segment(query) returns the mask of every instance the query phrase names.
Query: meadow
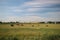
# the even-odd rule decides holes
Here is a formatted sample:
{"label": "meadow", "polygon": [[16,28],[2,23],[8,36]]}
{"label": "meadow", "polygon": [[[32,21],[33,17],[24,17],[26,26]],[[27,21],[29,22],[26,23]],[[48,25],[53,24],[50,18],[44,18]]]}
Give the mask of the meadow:
{"label": "meadow", "polygon": [[12,24],[0,24],[0,40],[60,40],[60,24],[42,24],[36,23],[33,23],[29,24],[22,24],[24,25],[20,24],[13,24],[13,26],[10,25]]}

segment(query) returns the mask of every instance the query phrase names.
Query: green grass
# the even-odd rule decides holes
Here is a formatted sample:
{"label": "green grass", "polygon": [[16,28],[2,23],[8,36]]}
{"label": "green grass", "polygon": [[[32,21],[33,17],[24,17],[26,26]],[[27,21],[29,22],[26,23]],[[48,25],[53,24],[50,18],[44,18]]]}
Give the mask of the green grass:
{"label": "green grass", "polygon": [[[51,37],[54,38],[55,35],[57,35],[58,38],[57,39],[59,39],[60,37],[59,37],[60,36],[60,29],[44,29],[44,28],[41,28],[41,29],[28,29],[28,28],[22,28],[22,29],[1,29],[0,31],[3,31],[0,33],[2,35],[0,36],[0,40],[24,40],[25,39],[25,40],[40,40],[41,39],[41,40],[45,40],[45,39],[48,40],[49,38],[51,39]],[[2,33],[2,34],[1,33]],[[59,36],[58,36],[59,35]]]}
{"label": "green grass", "polygon": [[[31,27],[18,27],[20,26],[14,25],[14,27],[12,27],[8,24],[9,25],[6,24],[2,25],[4,24],[1,25],[0,23],[0,40],[60,40],[60,28],[59,26],[57,24],[57,27],[59,27],[59,28],[55,28],[54,27],[53,29],[54,24],[50,24],[48,25],[52,27],[52,28],[48,27],[48,28],[43,27],[45,28],[41,27],[42,25],[44,25],[45,26],[47,24],[39,24],[41,25],[40,27],[40,28],[37,29],[38,26],[34,28],[35,27],[29,28]],[[26,26],[28,24],[24,25]],[[15,27],[17,26],[18,28]]]}

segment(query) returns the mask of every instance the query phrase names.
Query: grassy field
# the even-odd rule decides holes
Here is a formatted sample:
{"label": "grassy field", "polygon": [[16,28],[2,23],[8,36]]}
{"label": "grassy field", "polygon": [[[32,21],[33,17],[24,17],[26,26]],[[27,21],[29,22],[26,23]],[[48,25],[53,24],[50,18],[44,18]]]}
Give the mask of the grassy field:
{"label": "grassy field", "polygon": [[0,40],[60,40],[60,24],[23,24],[23,27],[20,23],[19,25],[15,24],[13,25],[15,26],[11,26],[11,24],[0,24]]}

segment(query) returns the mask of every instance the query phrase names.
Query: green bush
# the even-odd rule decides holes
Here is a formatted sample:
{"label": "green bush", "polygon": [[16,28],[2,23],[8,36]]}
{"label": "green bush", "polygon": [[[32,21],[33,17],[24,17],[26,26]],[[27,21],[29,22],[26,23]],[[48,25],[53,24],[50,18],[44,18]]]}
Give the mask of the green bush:
{"label": "green bush", "polygon": [[15,25],[11,24],[12,27]]}

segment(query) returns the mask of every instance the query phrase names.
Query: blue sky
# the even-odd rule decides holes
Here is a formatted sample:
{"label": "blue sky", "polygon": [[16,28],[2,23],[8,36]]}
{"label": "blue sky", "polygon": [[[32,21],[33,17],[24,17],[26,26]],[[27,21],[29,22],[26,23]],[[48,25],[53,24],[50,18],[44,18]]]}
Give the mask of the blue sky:
{"label": "blue sky", "polygon": [[8,22],[13,21],[27,22],[33,22],[46,21],[60,21],[60,0],[0,0],[0,21]]}

